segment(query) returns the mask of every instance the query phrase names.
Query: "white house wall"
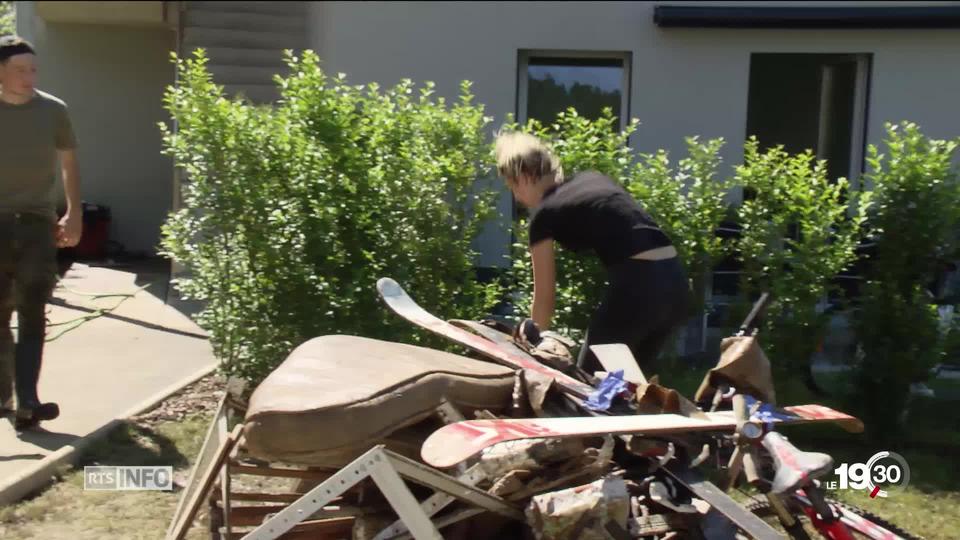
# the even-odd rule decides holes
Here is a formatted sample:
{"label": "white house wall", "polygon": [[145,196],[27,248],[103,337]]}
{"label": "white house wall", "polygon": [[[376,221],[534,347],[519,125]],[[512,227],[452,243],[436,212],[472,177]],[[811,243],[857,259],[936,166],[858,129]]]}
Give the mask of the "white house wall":
{"label": "white house wall", "polygon": [[[309,46],[319,52],[328,72],[346,72],[353,83],[376,81],[388,86],[405,77],[436,82],[440,96],[455,97],[460,80],[473,80],[475,95],[495,118],[491,133],[516,106],[518,49],[625,51],[632,53],[630,115],[643,123],[631,142],[641,152],[662,148],[682,153],[684,136],[725,137],[729,142],[724,155],[728,166],[738,162],[746,129],[750,53],[758,52],[833,53],[872,53],[873,59],[867,121],[868,143],[880,142],[884,122],[906,119],[918,122],[928,134],[939,137],[960,136],[960,30],[776,30],[657,28],[653,22],[654,2],[313,2],[308,5]],[[156,123],[167,118],[161,103],[162,89],[174,79],[167,55],[175,45],[173,32],[156,28],[47,24],[33,14],[34,2],[17,2],[19,32],[35,42],[41,55],[40,85],[70,103],[80,140],[84,199],[109,205],[114,209],[113,237],[131,249],[150,250],[156,245],[160,223],[171,206],[172,166],[159,152],[161,146]],[[508,236],[505,228],[491,228],[480,240],[482,266],[503,265]],[[815,2],[820,5],[920,5],[912,2]],[[226,3],[222,5],[251,10],[261,3]],[[799,2],[743,2],[735,5],[785,5]],[[509,214],[510,198],[503,192],[499,209]],[[960,2],[921,2],[930,5],[956,5]]]}
{"label": "white house wall", "polygon": [[[518,49],[552,49],[629,51],[633,54],[630,114],[643,122],[631,143],[641,152],[661,148],[682,152],[684,136],[723,137],[729,141],[724,157],[729,165],[739,161],[746,132],[748,80],[750,53],[873,53],[867,134],[868,144],[881,141],[884,122],[908,119],[919,123],[928,134],[939,137],[960,136],[960,30],[823,30],[659,29],[652,20],[655,3],[637,2],[325,2],[312,4],[311,46],[319,52],[329,72],[346,72],[351,82],[393,84],[406,77],[437,82],[438,95],[454,97],[461,79],[474,81],[474,92],[499,124],[507,113],[516,112]],[[481,241],[484,253],[481,265],[501,265],[506,233],[487,234]],[[864,5],[851,2],[816,2],[821,5]],[[509,197],[502,197],[501,210],[509,210]],[[874,5],[900,5],[904,2],[870,2]],[[959,3],[929,2],[933,6]],[[753,2],[758,6],[782,3]]]}

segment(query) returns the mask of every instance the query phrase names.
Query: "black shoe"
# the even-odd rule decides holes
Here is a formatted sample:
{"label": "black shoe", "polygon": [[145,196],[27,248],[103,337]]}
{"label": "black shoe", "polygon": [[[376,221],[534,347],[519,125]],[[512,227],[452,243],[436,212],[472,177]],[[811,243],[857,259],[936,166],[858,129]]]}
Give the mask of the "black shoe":
{"label": "black shoe", "polygon": [[16,414],[15,429],[18,431],[29,429],[36,426],[42,421],[53,420],[59,416],[59,408],[57,403],[43,403],[34,408],[18,409]]}
{"label": "black shoe", "polygon": [[0,400],[0,416],[6,416],[15,412],[14,401],[12,397],[4,400]]}

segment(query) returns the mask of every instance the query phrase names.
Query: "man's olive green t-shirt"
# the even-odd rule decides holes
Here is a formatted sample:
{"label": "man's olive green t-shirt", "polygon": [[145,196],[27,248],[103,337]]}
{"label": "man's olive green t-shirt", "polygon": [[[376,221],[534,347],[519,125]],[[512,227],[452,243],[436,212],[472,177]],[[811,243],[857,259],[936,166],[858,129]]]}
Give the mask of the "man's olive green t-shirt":
{"label": "man's olive green t-shirt", "polygon": [[0,213],[18,212],[51,215],[54,211],[54,190],[56,175],[57,151],[76,148],[76,140],[65,103],[52,95],[37,90],[34,98],[26,104],[14,105],[0,101]]}

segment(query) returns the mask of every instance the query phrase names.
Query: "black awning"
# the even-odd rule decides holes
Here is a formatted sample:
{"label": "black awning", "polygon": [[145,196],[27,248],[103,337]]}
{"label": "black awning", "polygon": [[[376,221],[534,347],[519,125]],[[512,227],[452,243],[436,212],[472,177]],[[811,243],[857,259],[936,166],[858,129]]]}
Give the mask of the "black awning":
{"label": "black awning", "polygon": [[741,28],[781,28],[864,29],[905,28],[960,28],[960,6],[848,7],[826,7],[804,6],[788,7],[766,6],[761,7],[691,6],[657,5],[654,9],[654,22],[658,27]]}

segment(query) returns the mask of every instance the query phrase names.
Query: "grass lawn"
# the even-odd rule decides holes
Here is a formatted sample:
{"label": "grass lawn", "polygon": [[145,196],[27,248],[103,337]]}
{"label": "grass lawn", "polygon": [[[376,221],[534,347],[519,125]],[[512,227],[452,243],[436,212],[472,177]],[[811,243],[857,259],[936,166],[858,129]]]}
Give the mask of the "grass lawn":
{"label": "grass lawn", "polygon": [[[89,447],[76,467],[61,471],[59,481],[34,497],[11,506],[0,507],[0,540],[44,540],[99,540],[112,539],[135,540],[162,540],[183,492],[177,486],[173,492],[145,491],[84,491],[83,486],[83,465],[131,466],[136,465],[173,466],[175,484],[185,485],[224,389],[222,378],[209,376],[191,385],[144,414],[129,420]],[[294,491],[297,480],[249,476],[234,476],[232,486],[240,491]],[[187,534],[187,540],[210,539],[207,504],[204,500],[194,525]]]}
{"label": "grass lawn", "polygon": [[[35,497],[12,506],[0,507],[0,537],[5,540],[52,539],[91,540],[116,539],[133,540],[162,539],[178,502],[179,492],[133,491],[84,491],[82,465],[171,465],[182,474],[189,475],[189,462],[197,455],[211,416],[194,415],[179,422],[163,422],[152,429],[130,423],[119,427],[89,449],[76,470],[63,471],[62,480]],[[193,540],[208,538],[210,534],[197,525],[186,538]]]}

